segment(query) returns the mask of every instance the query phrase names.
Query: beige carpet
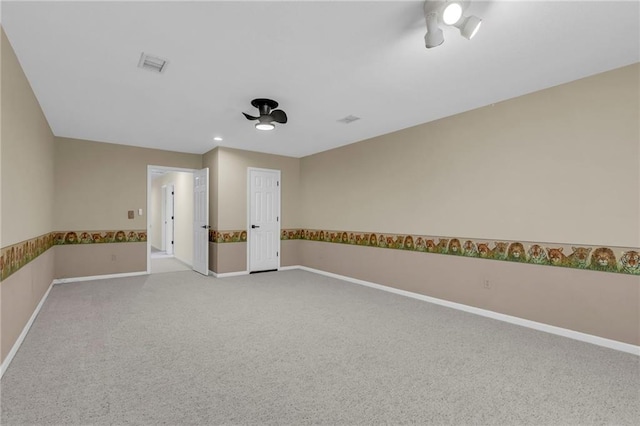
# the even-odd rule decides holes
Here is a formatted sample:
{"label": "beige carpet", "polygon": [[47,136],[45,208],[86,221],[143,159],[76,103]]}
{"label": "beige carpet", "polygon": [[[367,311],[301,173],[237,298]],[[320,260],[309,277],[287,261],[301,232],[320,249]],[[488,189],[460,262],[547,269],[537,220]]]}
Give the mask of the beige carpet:
{"label": "beige carpet", "polygon": [[32,328],[1,382],[2,425],[77,425],[102,424],[171,425],[339,425],[404,424],[585,425],[596,424],[637,425],[640,418],[639,357],[583,343],[298,270],[216,279],[188,271],[108,280],[55,285]]}
{"label": "beige carpet", "polygon": [[171,272],[186,271],[193,269],[187,265],[174,257],[151,257],[150,261],[151,263],[151,274]]}

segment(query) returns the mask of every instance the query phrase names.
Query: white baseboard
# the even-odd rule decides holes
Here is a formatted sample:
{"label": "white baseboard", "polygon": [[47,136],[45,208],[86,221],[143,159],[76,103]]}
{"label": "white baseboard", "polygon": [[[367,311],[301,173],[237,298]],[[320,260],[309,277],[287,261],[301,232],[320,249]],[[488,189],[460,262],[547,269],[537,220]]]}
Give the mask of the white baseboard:
{"label": "white baseboard", "polygon": [[0,367],[0,378],[2,377],[12,361],[17,352],[24,340],[27,334],[40,311],[52,288],[54,284],[53,280],[52,282],[43,296],[40,301],[30,318],[24,327],[21,333],[13,345],[10,351],[7,355],[5,359],[2,363]]}
{"label": "white baseboard", "polygon": [[298,269],[302,269],[302,267],[298,265],[293,265],[295,266],[287,266],[281,267],[277,270],[282,271]]}
{"label": "white baseboard", "polygon": [[[210,275],[214,276],[216,278],[221,278],[235,276],[247,275],[251,272],[247,271],[241,271],[225,273],[216,273],[210,270],[209,271]],[[295,269],[301,269],[301,266],[297,265],[293,266],[278,267],[278,271],[292,270]]]}
{"label": "white baseboard", "polygon": [[216,273],[212,271],[209,271],[211,275],[215,277],[216,278],[222,278],[236,276],[247,275],[250,273],[247,271],[242,271],[223,273]]}
{"label": "white baseboard", "polygon": [[65,283],[86,281],[117,278],[132,277],[132,276],[149,275],[145,270],[140,272],[135,272],[114,274],[110,274],[91,276],[78,277],[66,278],[57,279],[53,280],[53,284],[61,284]]}
{"label": "white baseboard", "polygon": [[513,324],[537,330],[608,348],[640,356],[640,346],[630,344],[550,325],[504,314],[458,303],[419,294],[337,274],[324,271],[303,266],[290,266],[285,269],[299,269],[373,288],[416,299],[443,306],[502,321]]}

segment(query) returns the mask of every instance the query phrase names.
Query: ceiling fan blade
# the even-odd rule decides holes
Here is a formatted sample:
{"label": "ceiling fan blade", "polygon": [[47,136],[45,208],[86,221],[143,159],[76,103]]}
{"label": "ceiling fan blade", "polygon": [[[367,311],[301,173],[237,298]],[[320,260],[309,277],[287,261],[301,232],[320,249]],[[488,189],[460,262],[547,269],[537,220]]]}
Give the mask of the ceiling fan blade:
{"label": "ceiling fan blade", "polygon": [[260,118],[258,117],[254,117],[243,112],[241,113],[249,120],[257,120]]}
{"label": "ceiling fan blade", "polygon": [[270,114],[273,119],[273,121],[280,123],[287,123],[287,117],[286,113],[282,110],[272,110]]}

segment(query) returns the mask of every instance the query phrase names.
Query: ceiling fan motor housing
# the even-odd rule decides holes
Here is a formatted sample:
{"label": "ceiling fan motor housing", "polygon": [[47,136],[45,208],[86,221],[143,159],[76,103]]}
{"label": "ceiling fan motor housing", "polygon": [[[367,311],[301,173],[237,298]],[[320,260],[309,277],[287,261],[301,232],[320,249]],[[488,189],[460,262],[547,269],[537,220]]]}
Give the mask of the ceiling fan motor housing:
{"label": "ceiling fan motor housing", "polygon": [[268,115],[272,109],[276,108],[279,104],[275,101],[270,99],[258,98],[251,101],[252,106],[256,107],[260,111],[260,115]]}
{"label": "ceiling fan motor housing", "polygon": [[[258,120],[260,124],[268,124],[272,126],[268,130],[273,128],[272,122],[284,124],[288,119],[286,114],[284,111],[275,109],[279,104],[274,100],[263,98],[258,98],[251,101],[251,105],[259,110],[259,116],[255,117],[243,112],[243,115],[249,120]],[[266,127],[263,129],[257,126],[260,130],[266,130]]]}

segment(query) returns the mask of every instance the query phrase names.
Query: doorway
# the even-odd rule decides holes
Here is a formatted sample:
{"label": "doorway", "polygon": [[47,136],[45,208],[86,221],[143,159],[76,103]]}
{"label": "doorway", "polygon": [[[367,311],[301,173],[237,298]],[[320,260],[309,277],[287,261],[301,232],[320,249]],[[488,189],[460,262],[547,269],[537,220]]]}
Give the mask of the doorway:
{"label": "doorway", "polygon": [[[195,262],[194,256],[197,249],[199,257],[203,257],[202,236],[196,243],[195,238],[196,202],[194,198],[196,175],[199,175],[198,191],[208,193],[208,175],[206,181],[202,183],[201,171],[189,169],[155,166],[148,166],[147,211],[147,273],[157,273],[187,270],[193,270],[198,262],[198,272],[202,272],[202,261]],[[204,250],[208,250],[208,238],[204,242]],[[203,267],[208,274],[208,262]],[[203,255],[208,260],[208,251]],[[197,218],[201,218],[203,214],[199,213]],[[208,224],[208,210],[206,216]]]}

